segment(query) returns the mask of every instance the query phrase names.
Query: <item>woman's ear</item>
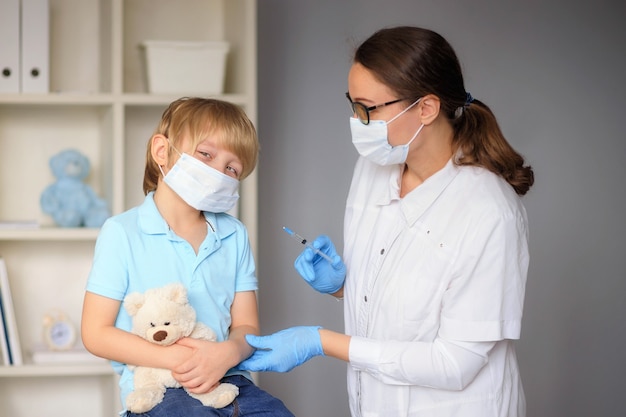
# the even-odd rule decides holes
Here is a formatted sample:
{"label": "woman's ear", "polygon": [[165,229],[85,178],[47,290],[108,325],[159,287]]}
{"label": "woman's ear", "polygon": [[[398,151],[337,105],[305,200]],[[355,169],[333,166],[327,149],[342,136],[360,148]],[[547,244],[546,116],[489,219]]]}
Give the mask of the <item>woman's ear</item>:
{"label": "woman's ear", "polygon": [[420,117],[422,122],[426,125],[432,123],[438,116],[440,112],[440,99],[436,95],[430,94],[423,97],[419,106],[420,112]]}
{"label": "woman's ear", "polygon": [[168,161],[169,149],[169,144],[167,139],[164,135],[160,134],[155,134],[151,139],[151,155],[156,164],[160,166],[167,166]]}

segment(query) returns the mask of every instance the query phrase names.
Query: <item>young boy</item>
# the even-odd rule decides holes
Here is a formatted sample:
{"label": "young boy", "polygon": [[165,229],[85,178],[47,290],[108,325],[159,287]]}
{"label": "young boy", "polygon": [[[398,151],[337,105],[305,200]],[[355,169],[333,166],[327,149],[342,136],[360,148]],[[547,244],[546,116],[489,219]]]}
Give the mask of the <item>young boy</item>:
{"label": "young boy", "polygon": [[[146,195],[143,204],[111,218],[103,225],[96,244],[94,259],[86,289],[82,319],[82,338],[87,349],[94,354],[111,360],[114,368],[119,373],[122,404],[133,387],[133,374],[126,364],[169,369],[183,387],[194,393],[206,392],[219,382],[229,382],[238,386],[240,393],[232,404],[222,409],[207,408],[180,388],[168,389],[163,401],[149,412],[151,417],[180,416],[190,417],[211,416],[293,416],[282,402],[256,387],[251,381],[249,373],[235,367],[253,352],[243,337],[248,333],[260,334],[255,292],[257,285],[254,262],[245,225],[227,213],[238,200],[238,183],[252,172],[256,164],[259,147],[255,128],[240,107],[223,101],[199,98],[182,98],[170,104],[148,144],[143,188]],[[130,333],[131,319],[121,305],[127,293],[144,291],[180,280],[186,287],[190,303],[197,312],[197,319],[216,331],[218,342],[184,339],[169,347],[158,346]],[[136,415],[127,411],[127,417]]]}

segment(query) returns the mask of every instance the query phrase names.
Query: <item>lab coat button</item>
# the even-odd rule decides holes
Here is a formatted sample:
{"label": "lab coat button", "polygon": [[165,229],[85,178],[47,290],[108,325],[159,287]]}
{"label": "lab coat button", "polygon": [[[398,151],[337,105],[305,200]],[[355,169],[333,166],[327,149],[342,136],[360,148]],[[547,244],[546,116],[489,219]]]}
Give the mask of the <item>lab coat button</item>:
{"label": "lab coat button", "polygon": [[368,300],[367,296],[364,296],[364,301],[367,302]]}
{"label": "lab coat button", "polygon": [[385,251],[385,250],[383,247],[380,251],[380,254],[383,255]]}

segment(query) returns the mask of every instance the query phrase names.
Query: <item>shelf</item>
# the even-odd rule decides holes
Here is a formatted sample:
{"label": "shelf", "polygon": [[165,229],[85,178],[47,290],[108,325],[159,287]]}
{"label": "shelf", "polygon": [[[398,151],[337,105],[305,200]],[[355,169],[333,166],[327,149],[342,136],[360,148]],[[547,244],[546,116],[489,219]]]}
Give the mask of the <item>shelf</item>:
{"label": "shelf", "polygon": [[99,364],[73,364],[51,365],[32,365],[10,366],[0,366],[0,378],[13,377],[51,377],[74,376],[110,376],[115,374],[111,367],[108,363],[103,363]]}
{"label": "shelf", "polygon": [[[164,106],[181,97],[178,95],[162,95],[138,93],[117,95],[111,94],[94,94],[60,93],[58,94],[0,94],[0,106],[4,105],[19,106],[41,106],[51,105],[55,106],[70,105],[88,105],[99,106],[112,105],[116,103],[134,106]],[[250,97],[244,94],[223,94],[219,95],[211,95],[210,97],[227,101],[244,106],[250,102]]]}
{"label": "shelf", "polygon": [[66,228],[45,227],[34,229],[0,229],[0,241],[87,241],[96,240],[99,230],[98,228]]}
{"label": "shelf", "polygon": [[110,94],[90,94],[68,93],[64,94],[60,93],[58,94],[0,94],[0,105],[24,105],[22,106],[32,105],[110,105],[115,102],[114,96]]}
{"label": "shelf", "polygon": [[[133,106],[164,106],[168,105],[173,101],[181,97],[178,95],[166,95],[144,94],[138,93],[136,94],[126,94],[120,97],[119,101],[126,105]],[[220,95],[212,95],[209,97],[231,102],[245,107],[249,105],[251,98],[244,94],[222,94]]]}

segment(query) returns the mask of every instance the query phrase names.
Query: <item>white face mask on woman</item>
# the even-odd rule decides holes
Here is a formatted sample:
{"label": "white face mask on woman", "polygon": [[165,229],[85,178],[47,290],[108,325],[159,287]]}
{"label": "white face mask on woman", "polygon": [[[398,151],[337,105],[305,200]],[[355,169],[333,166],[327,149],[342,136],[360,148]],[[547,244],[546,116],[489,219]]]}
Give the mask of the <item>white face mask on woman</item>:
{"label": "white face mask on woman", "polygon": [[217,170],[185,153],[181,153],[174,148],[181,156],[164,178],[164,182],[188,204],[198,210],[219,213],[228,211],[234,207],[239,197],[238,191],[239,181]]}
{"label": "white face mask on woman", "polygon": [[397,115],[387,122],[380,120],[370,120],[368,125],[364,125],[358,118],[350,117],[350,125],[353,144],[361,156],[379,165],[403,164],[406,160],[408,155],[409,146],[418,135],[424,126],[422,123],[416,132],[406,145],[390,146],[388,139],[388,132],[387,125],[395,120],[411,108],[421,100],[421,97]]}

